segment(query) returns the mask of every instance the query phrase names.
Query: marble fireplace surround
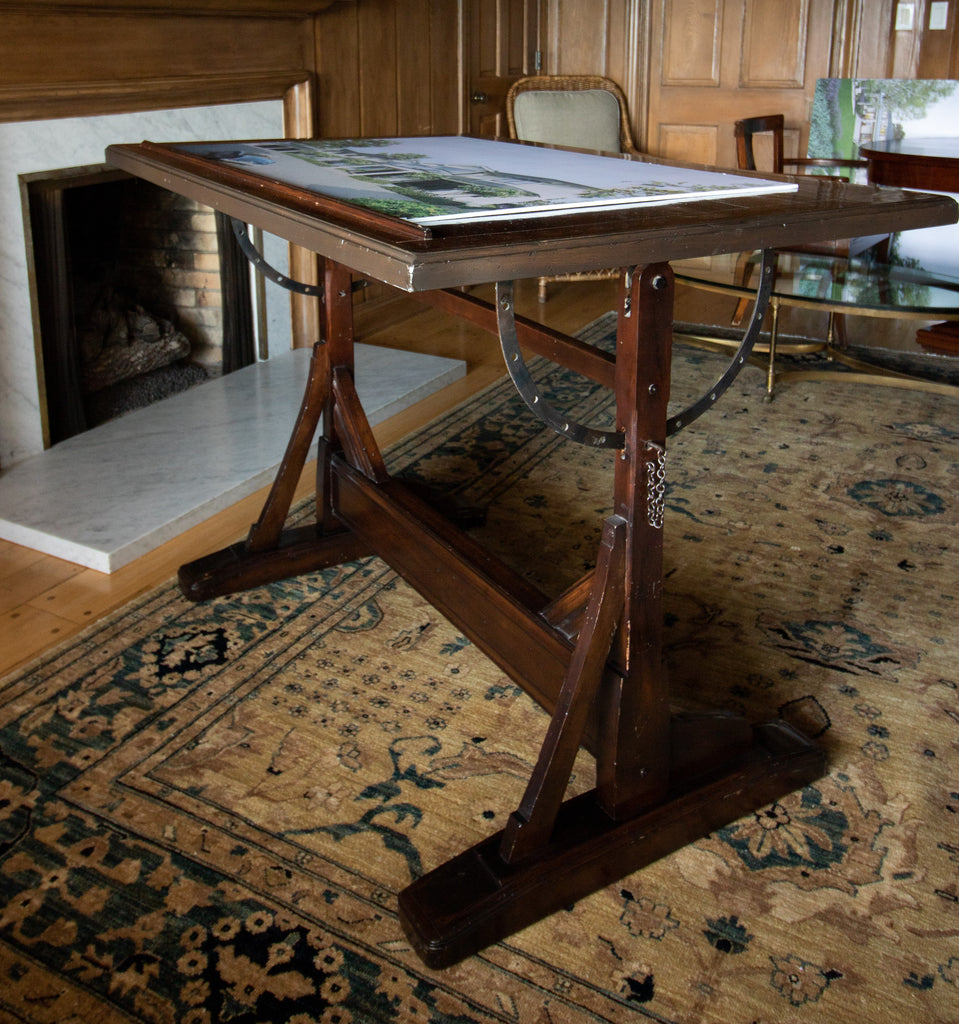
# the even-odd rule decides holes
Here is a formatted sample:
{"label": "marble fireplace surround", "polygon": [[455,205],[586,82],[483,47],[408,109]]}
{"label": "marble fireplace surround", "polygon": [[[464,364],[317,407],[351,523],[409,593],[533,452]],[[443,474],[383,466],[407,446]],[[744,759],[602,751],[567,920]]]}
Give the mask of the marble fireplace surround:
{"label": "marble fireplace surround", "polygon": [[[270,359],[101,426],[44,451],[43,415],[27,266],[19,175],[101,163],[106,145],[119,142],[278,137],[284,135],[284,104],[281,99],[73,118],[0,123],[0,362],[0,538],[110,573],[268,482],[281,458],[306,375],[307,350],[291,350],[291,320],[288,293],[269,285]],[[357,385],[375,424],[466,373],[461,362],[361,346],[357,369]],[[271,259],[286,247],[276,239]]]}
{"label": "marble fireplace surround", "polygon": [[[175,139],[276,137],[283,134],[283,112],[280,100],[259,102],[0,124],[0,283],[0,467],[6,469],[44,449],[43,414],[30,284],[28,274],[20,175],[32,175],[68,168],[102,164],[106,146],[114,141],[167,140]],[[289,347],[289,328],[278,318],[275,327],[285,335]],[[283,343],[282,333],[277,339],[278,350]]]}

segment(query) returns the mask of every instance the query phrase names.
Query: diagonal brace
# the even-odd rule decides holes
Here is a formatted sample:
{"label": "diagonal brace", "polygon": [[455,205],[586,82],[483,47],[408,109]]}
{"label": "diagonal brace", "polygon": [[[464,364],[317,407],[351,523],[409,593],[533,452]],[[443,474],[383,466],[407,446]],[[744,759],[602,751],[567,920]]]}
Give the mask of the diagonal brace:
{"label": "diagonal brace", "polygon": [[548,844],[594,699],[605,670],[613,637],[618,626],[625,602],[625,560],[628,525],[624,518],[613,514],[605,522],[597,564],[583,623],[538,760],[518,809],[511,814],[503,835],[500,854],[507,863],[516,863]]}

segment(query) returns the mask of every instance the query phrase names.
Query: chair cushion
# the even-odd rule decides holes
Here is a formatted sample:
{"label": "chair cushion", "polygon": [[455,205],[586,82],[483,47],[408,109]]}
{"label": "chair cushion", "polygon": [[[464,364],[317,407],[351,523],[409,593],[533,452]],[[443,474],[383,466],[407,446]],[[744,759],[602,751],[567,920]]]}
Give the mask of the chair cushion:
{"label": "chair cushion", "polygon": [[519,93],[514,100],[514,117],[517,137],[521,140],[612,152],[620,152],[620,107],[615,95],[601,89],[573,91],[532,91]]}

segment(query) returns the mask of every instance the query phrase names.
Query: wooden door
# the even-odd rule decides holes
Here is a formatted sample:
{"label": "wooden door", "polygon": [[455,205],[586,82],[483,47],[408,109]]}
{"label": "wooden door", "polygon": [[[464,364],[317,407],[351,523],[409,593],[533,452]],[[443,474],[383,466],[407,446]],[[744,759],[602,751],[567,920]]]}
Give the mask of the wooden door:
{"label": "wooden door", "polygon": [[652,152],[675,159],[729,167],[736,165],[733,125],[738,117],[784,112],[788,126],[797,126],[787,134],[786,151],[790,156],[806,152],[805,132],[817,78],[829,75],[835,0],[656,0],[651,21],[651,63],[649,85],[648,147]]}
{"label": "wooden door", "polygon": [[508,136],[505,113],[505,98],[510,85],[518,78],[535,73],[538,64],[539,42],[539,0],[469,0],[467,53],[469,64],[468,84],[469,135],[486,137]]}

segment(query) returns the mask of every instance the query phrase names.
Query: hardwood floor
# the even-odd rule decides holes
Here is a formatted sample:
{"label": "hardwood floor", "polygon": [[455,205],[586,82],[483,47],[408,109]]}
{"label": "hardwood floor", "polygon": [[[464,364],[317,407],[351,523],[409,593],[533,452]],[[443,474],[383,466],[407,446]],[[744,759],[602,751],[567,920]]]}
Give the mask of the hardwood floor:
{"label": "hardwood floor", "polygon": [[[92,624],[138,595],[172,578],[180,564],[242,538],[255,520],[266,495],[265,488],[109,576],[0,540],[0,675],[15,669]],[[364,342],[438,354],[467,361],[467,376],[375,428],[376,439],[384,448],[505,374],[497,339],[481,330],[427,308],[411,298],[390,306],[389,323],[382,324],[375,301],[358,308],[357,335]],[[549,301],[540,306],[535,299],[535,282],[521,282],[516,291],[517,312],[533,316],[564,332],[573,333],[616,305],[616,281],[551,285]],[[690,322],[729,324],[735,301],[703,291],[677,287],[676,319]],[[816,335],[825,323],[812,323],[809,315],[785,328]],[[311,464],[306,467],[296,498],[310,494],[313,486]],[[894,329],[870,320],[872,332]],[[908,328],[914,337],[915,323]]]}
{"label": "hardwood floor", "polygon": [[[104,574],[0,540],[0,675],[20,667],[146,591],[172,578],[180,564],[242,538],[255,520],[268,490],[263,489],[114,573]],[[358,336],[367,343],[428,352],[467,361],[466,377],[376,427],[375,435],[384,448],[505,374],[497,341],[492,335],[429,309],[414,300],[405,300],[389,326],[371,327],[376,312],[359,311],[357,321]],[[614,306],[616,287],[614,281],[595,284],[556,285],[545,308],[536,304],[534,283],[518,288],[517,309],[530,315],[541,316],[558,329],[572,333]],[[296,498],[312,492],[312,466],[306,466]]]}

